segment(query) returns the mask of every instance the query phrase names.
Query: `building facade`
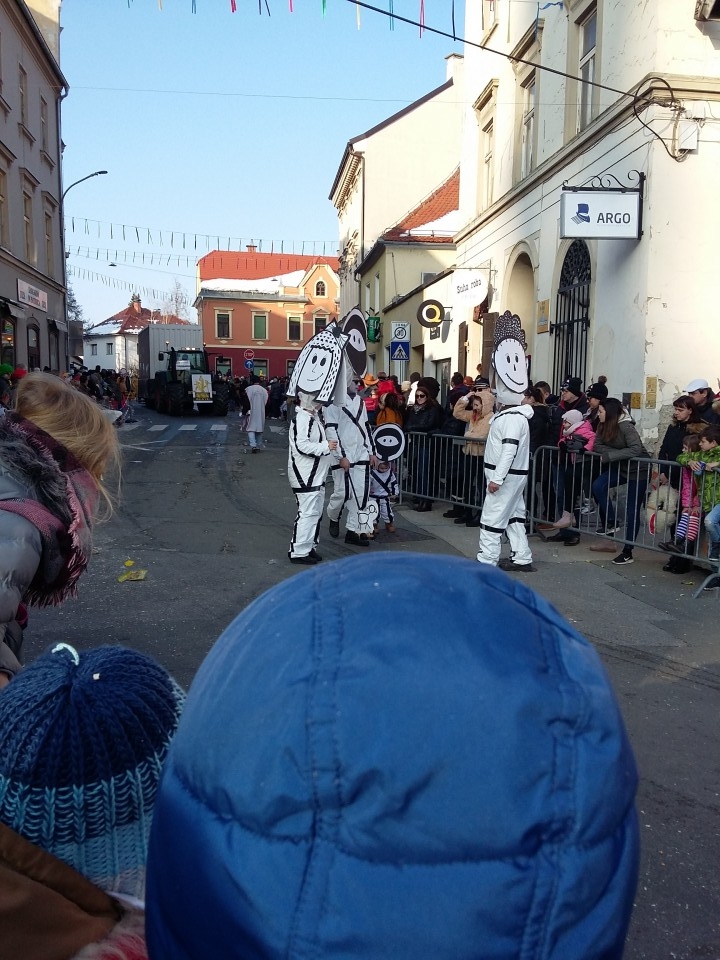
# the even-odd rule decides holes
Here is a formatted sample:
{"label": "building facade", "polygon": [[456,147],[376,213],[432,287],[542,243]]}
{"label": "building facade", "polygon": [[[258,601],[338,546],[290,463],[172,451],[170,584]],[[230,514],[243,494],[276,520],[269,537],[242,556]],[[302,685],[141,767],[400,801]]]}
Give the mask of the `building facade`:
{"label": "building facade", "polygon": [[128,306],[116,314],[97,324],[86,328],[83,337],[83,348],[82,363],[91,370],[100,365],[102,370],[126,371],[132,375],[139,372],[138,347],[138,336],[140,331],[151,324],[189,324],[189,321],[180,318],[173,314],[164,314],[157,310],[152,311],[142,307],[141,297],[134,293]]}
{"label": "building facade", "polygon": [[1,336],[0,363],[23,364],[28,369],[47,367],[57,371],[66,369],[68,352],[68,331],[65,306],[65,268],[62,235],[61,202],[60,102],[68,87],[58,65],[59,3],[37,0],[26,5],[22,0],[9,0],[0,5],[0,322]]}
{"label": "building facade", "polygon": [[362,288],[356,273],[359,266],[382,234],[449,177],[458,164],[463,116],[463,58],[453,54],[447,58],[447,78],[445,83],[373,128],[349,141],[342,157],[329,197],[338,212],[340,243],[340,311],[343,316],[353,307],[362,303]]}
{"label": "building facade", "polygon": [[[467,43],[465,53],[466,109],[461,160],[460,209],[465,225],[456,235],[458,265],[484,276],[492,294],[481,324],[471,323],[480,306],[450,303],[456,319],[468,322],[471,351],[479,360],[496,312],[511,309],[523,318],[534,379],[547,379],[556,389],[566,375],[579,376],[585,384],[605,374],[611,394],[626,400],[647,439],[653,438],[668,418],[671,402],[692,378],[706,377],[713,385],[720,369],[720,339],[714,314],[720,293],[714,237],[720,202],[712,184],[720,162],[720,5],[697,3],[683,4],[668,0],[639,5],[632,0],[567,0],[541,10],[503,0],[486,1],[466,6],[465,38],[503,53],[492,57]],[[624,226],[606,222],[621,202],[636,203],[642,189],[640,235],[622,236]],[[579,203],[578,188],[589,189]]]}
{"label": "building facade", "polygon": [[219,374],[242,376],[251,373],[267,378],[289,376],[304,343],[331,321],[338,319],[339,277],[329,262],[318,262],[304,269],[265,278],[222,278],[202,280],[195,303],[212,369]]}

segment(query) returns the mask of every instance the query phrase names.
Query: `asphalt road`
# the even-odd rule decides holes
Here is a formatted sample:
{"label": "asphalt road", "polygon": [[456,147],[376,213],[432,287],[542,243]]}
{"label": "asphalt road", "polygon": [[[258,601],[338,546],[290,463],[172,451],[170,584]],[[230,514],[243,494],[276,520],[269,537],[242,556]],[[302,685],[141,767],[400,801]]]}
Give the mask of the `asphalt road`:
{"label": "asphalt road", "polygon": [[[157,657],[185,687],[215,640],[244,606],[269,587],[299,571],[286,557],[296,507],[286,479],[286,425],[268,421],[266,451],[251,457],[236,416],[171,418],[139,408],[136,423],[119,428],[125,456],[121,501],[112,520],[96,528],[94,560],[81,582],[79,598],[53,610],[32,611],[25,656],[29,660],[58,638],[84,648],[106,643],[124,643]],[[720,960],[720,751],[718,729],[720,698],[720,591],[691,602],[691,587],[659,573],[658,555],[636,553],[636,565],[614,569],[596,555],[553,550],[546,545],[536,547],[537,574],[530,584],[550,599],[598,648],[616,689],[642,773],[638,804],[644,852],[636,905],[625,960]],[[370,549],[431,552],[440,555],[474,555],[476,532],[443,521],[438,509],[425,515],[401,510],[397,535],[382,534]],[[320,551],[329,561],[358,551],[329,537],[324,523]],[[118,582],[126,571],[147,570],[145,580]]]}

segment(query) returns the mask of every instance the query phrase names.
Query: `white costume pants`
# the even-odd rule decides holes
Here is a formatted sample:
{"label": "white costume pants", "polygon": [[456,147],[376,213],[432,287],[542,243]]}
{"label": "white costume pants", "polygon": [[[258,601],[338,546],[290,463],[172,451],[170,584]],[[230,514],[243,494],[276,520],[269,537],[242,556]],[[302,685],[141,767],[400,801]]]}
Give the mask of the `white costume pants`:
{"label": "white costume pants", "polygon": [[532,554],[529,546],[525,529],[526,512],[524,495],[528,477],[508,475],[499,489],[494,493],[486,492],[481,516],[478,561],[490,565],[497,565],[500,555],[502,534],[506,532],[510,543],[512,560],[517,563],[526,564],[532,562]]}
{"label": "white costume pants", "polygon": [[298,507],[298,512],[295,522],[289,552],[289,558],[307,556],[318,543],[320,527],[324,502],[324,486],[319,489],[308,492],[294,491]]}
{"label": "white costume pants", "polygon": [[361,531],[361,525],[358,515],[359,509],[363,509],[367,506],[369,495],[369,463],[351,466],[347,472],[340,466],[333,469],[332,473],[334,488],[326,509],[329,520],[338,521],[345,505],[347,509],[346,530],[358,533],[368,531]]}
{"label": "white costume pants", "polygon": [[387,524],[394,524],[394,516],[390,502],[389,497],[375,497],[378,506],[379,516],[380,519]]}

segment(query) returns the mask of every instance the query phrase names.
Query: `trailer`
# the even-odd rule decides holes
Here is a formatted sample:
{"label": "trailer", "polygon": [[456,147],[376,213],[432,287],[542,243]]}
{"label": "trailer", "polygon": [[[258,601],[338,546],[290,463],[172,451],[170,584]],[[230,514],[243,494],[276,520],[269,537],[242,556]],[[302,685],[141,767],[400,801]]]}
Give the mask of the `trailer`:
{"label": "trailer", "polygon": [[139,372],[138,397],[146,406],[177,417],[192,409],[221,416],[227,415],[229,393],[227,384],[211,371],[207,354],[202,341],[202,329],[197,325],[166,325],[152,324],[138,333]]}

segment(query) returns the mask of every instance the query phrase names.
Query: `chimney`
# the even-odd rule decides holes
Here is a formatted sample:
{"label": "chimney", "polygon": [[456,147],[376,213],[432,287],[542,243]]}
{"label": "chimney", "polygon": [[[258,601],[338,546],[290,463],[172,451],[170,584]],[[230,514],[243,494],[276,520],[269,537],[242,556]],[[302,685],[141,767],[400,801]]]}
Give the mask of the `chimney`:
{"label": "chimney", "polygon": [[258,246],[253,243],[249,243],[247,246],[247,252],[251,253],[255,253],[257,251],[257,247]]}
{"label": "chimney", "polygon": [[137,294],[133,294],[131,298],[131,302],[130,304],[136,314],[141,314],[141,297]]}

